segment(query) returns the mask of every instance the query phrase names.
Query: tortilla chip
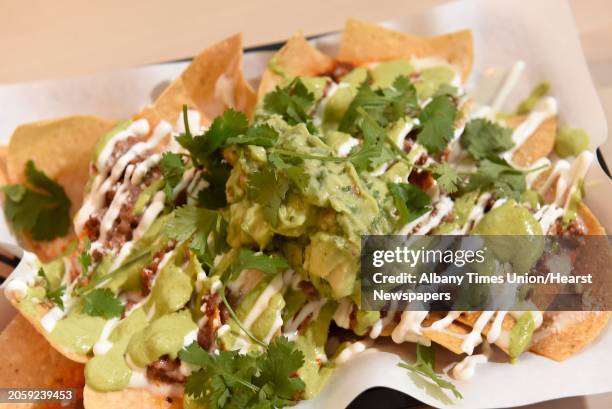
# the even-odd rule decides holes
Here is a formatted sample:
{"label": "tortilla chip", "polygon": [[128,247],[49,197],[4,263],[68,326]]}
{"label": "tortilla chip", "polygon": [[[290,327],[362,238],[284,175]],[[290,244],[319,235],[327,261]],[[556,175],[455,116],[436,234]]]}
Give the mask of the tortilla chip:
{"label": "tortilla chip", "polygon": [[259,99],[272,90],[283,80],[282,76],[270,69],[270,64],[273,64],[277,70],[281,70],[289,76],[316,76],[331,72],[335,69],[336,62],[330,57],[321,52],[308,43],[300,32],[289,39],[286,43],[271,59],[265,71],[262,76],[258,91]]}
{"label": "tortilla chip", "polygon": [[458,355],[463,354],[462,347],[463,341],[463,337],[469,333],[470,329],[456,321],[447,326],[443,331],[435,330],[426,327],[443,318],[447,314],[438,312],[431,312],[423,323],[424,328],[422,331],[425,337]]}
{"label": "tortilla chip", "polygon": [[544,320],[543,324],[534,335],[531,351],[557,361],[563,361],[582,349],[596,338],[605,327],[612,313],[607,311],[599,312],[579,312],[564,311],[560,312],[548,312],[544,314]]}
{"label": "tortilla chip", "polygon": [[68,350],[57,344],[50,338],[50,334],[42,327],[41,320],[43,317],[50,309],[49,307],[45,307],[41,305],[37,305],[35,314],[32,314],[28,311],[22,310],[18,302],[12,298],[8,299],[14,307],[18,310],[23,318],[28,321],[31,327],[38,331],[41,337],[45,338],[47,343],[62,355],[72,361],[79,363],[85,363],[90,359],[85,355],[78,354]]}
{"label": "tortilla chip", "polygon": [[472,69],[474,55],[473,50],[473,40],[471,31],[467,30],[431,37],[420,37],[391,30],[369,23],[350,19],[347,23],[343,33],[338,57],[339,61],[358,66],[373,62],[385,61],[400,58],[415,58],[437,57],[457,67],[462,75],[462,81],[466,81]]}
{"label": "tortilla chip", "polygon": [[[442,331],[434,330],[429,327],[430,325],[444,317],[446,313],[434,312],[430,312],[422,324],[422,335],[426,338],[440,345],[446,349],[456,354],[462,354],[463,352],[461,348],[463,341],[463,336],[469,333],[469,328],[457,322],[454,322],[449,325]],[[381,336],[386,337],[391,336],[393,329],[397,326],[398,322],[391,322],[381,331]]]}
{"label": "tortilla chip", "polygon": [[[555,116],[544,121],[526,140],[514,153],[512,157],[512,161],[521,167],[528,167],[532,165],[539,159],[547,156],[552,152],[557,130],[557,117]],[[506,124],[515,130],[528,116],[524,115],[522,116],[516,116],[505,119]]]}
{"label": "tortilla chip", "polygon": [[113,127],[115,122],[93,116],[74,116],[57,119],[40,121],[22,125],[15,130],[10,140],[6,165],[9,184],[20,183],[25,180],[24,170],[27,160],[33,160],[38,168],[44,171],[48,177],[60,184],[65,190],[72,203],[71,214],[75,213],[81,205],[85,186],[89,177],[89,165],[91,157],[91,152],[98,138]]}
{"label": "tortilla chip", "polygon": [[[6,158],[6,167],[7,183],[13,184],[25,182],[24,170],[26,162],[30,159],[34,161],[37,167],[45,172],[47,176],[61,185],[72,202],[70,212],[71,216],[81,207],[85,186],[89,177],[89,166],[92,150],[98,138],[113,127],[115,122],[93,116],[73,116],[57,119],[40,121],[22,125],[17,128],[11,137]],[[32,250],[42,259],[46,261],[59,255],[70,237],[60,238],[46,242],[34,242],[27,237],[23,236],[19,238],[23,246]]]}
{"label": "tortilla chip", "polygon": [[183,405],[182,399],[178,398],[167,398],[163,396],[154,395],[146,389],[126,389],[121,391],[111,392],[98,392],[85,385],[83,396],[85,409],[127,408],[136,409],[182,409]]}
{"label": "tortilla chip", "polygon": [[584,203],[580,203],[578,210],[578,216],[584,224],[589,235],[606,235],[606,231],[594,214],[590,210]]}
{"label": "tortilla chip", "polygon": [[[7,388],[75,388],[80,391],[84,384],[84,378],[83,365],[67,359],[51,347],[47,342],[21,315],[16,315],[0,335],[0,345],[2,353],[0,359],[3,364],[3,368],[0,372],[0,387]],[[5,407],[44,408],[62,408],[60,402],[44,403],[26,403],[18,405],[0,404],[0,408]]]}
{"label": "tortilla chip", "polygon": [[242,71],[242,61],[243,55],[241,34],[237,34],[222,41],[206,49],[193,59],[191,63],[180,76],[172,82],[153,104],[142,112],[138,117],[147,117],[153,124],[162,119],[174,124],[177,120],[184,104],[196,109],[204,116],[203,122],[208,123],[229,107],[245,112],[249,116],[253,113],[256,101],[256,95],[244,77]]}
{"label": "tortilla chip", "polygon": [[[472,328],[481,314],[481,312],[468,312],[460,315],[457,321],[458,321]],[[508,332],[512,329],[516,322],[516,321],[510,314],[506,314],[502,322],[502,334]],[[501,335],[495,343],[502,351],[509,355],[508,346],[504,339]],[[490,321],[484,326],[482,333],[485,336],[487,336],[492,326],[493,320],[493,316]]]}

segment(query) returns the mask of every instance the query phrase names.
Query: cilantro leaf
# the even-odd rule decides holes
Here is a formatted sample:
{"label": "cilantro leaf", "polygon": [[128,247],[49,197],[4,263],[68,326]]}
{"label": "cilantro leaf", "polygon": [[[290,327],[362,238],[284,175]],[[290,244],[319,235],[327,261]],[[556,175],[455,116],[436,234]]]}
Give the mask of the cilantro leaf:
{"label": "cilantro leaf", "polygon": [[56,305],[62,310],[64,310],[64,304],[62,298],[64,294],[66,289],[66,285],[63,285],[58,288],[54,290],[50,291],[47,291],[46,296],[51,302]]}
{"label": "cilantro leaf", "polygon": [[417,136],[417,142],[424,146],[431,155],[443,151],[453,137],[454,127],[454,122],[457,112],[457,108],[447,96],[441,95],[433,98],[425,107],[419,116],[421,124],[421,129]]}
{"label": "cilantro leaf", "polygon": [[277,256],[270,256],[260,253],[256,253],[247,249],[240,249],[237,259],[234,262],[231,269],[229,280],[231,281],[239,275],[242,270],[249,269],[255,269],[268,274],[275,274],[290,267],[285,259]]}
{"label": "cilantro leaf", "polygon": [[219,209],[225,207],[227,204],[227,200],[225,188],[231,172],[230,168],[227,164],[220,162],[209,168],[204,170],[204,178],[209,184],[208,188],[203,189],[198,192],[198,204],[208,209]]}
{"label": "cilantro leaf", "polygon": [[287,176],[298,189],[302,191],[306,189],[308,182],[308,177],[303,166],[299,166],[303,163],[303,159],[296,157],[283,157],[273,150],[268,156],[268,160],[277,171]]}
{"label": "cilantro leaf", "polygon": [[444,379],[436,373],[434,369],[435,359],[435,352],[432,347],[427,347],[417,343],[416,353],[417,352],[416,362],[411,364],[403,362],[397,365],[401,367],[414,372],[414,373],[430,379],[437,386],[442,389],[446,389],[452,392],[457,399],[462,399],[462,395],[452,383]]}
{"label": "cilantro leaf", "polygon": [[249,176],[247,183],[247,194],[249,199],[262,206],[266,219],[272,226],[276,226],[278,222],[278,212],[282,202],[285,197],[289,187],[288,180],[277,173],[271,167],[267,167],[262,170],[256,172]]}
{"label": "cilantro leaf", "polygon": [[215,255],[210,252],[216,249],[210,247],[209,239],[212,233],[215,238],[212,244],[218,248],[221,244],[222,237],[214,235],[221,228],[222,220],[221,215],[216,211],[197,207],[193,205],[185,205],[176,209],[172,214],[164,229],[165,234],[170,238],[182,242],[189,240],[189,247],[196,252],[199,256],[209,260]]}
{"label": "cilantro leaf", "polygon": [[291,125],[295,125],[299,123],[305,123],[311,133],[315,133],[314,127],[310,119],[309,113],[314,104],[314,94],[310,92],[299,77],[296,77],[290,84],[283,88],[277,86],[275,90],[267,94],[264,98],[264,109],[269,112],[282,116],[285,121]]}
{"label": "cilantro leaf", "polygon": [[[350,161],[358,171],[370,168],[373,161],[376,161],[382,154],[385,137],[385,131],[362,107],[358,107],[356,112],[359,114],[356,125],[361,132],[363,139],[359,149],[353,150],[351,154],[345,157],[314,155],[297,152],[281,149],[273,149],[269,158],[270,162],[278,169],[285,169],[287,176],[299,186],[303,185],[304,179],[304,172],[298,170],[294,167],[289,166],[284,158],[291,158],[294,162],[307,159],[325,161],[336,162],[340,163]],[[265,183],[273,183],[272,175],[267,175],[268,179]],[[281,183],[279,187],[284,187]]]}
{"label": "cilantro leaf", "polygon": [[256,357],[248,355],[240,355],[238,351],[222,351],[217,355],[210,355],[195,342],[179,352],[179,358],[183,361],[202,369],[193,372],[188,378],[185,387],[185,392],[196,399],[202,400],[209,404],[211,408],[236,407],[232,405],[233,394],[245,396],[243,388],[247,389],[246,397],[248,403],[252,399],[256,399],[259,388],[251,383],[252,378],[257,370]]}
{"label": "cilantro leaf", "polygon": [[501,153],[511,148],[514,144],[512,140],[512,132],[510,128],[501,126],[486,119],[478,118],[468,122],[460,139],[461,146],[467,150],[475,160],[480,160]]}
{"label": "cilantro leaf", "polygon": [[266,353],[259,362],[259,366],[261,371],[254,383],[264,389],[267,388],[273,392],[276,397],[282,399],[276,404],[287,404],[293,396],[305,389],[305,384],[299,377],[293,376],[304,364],[304,354],[299,350],[295,348],[295,344],[289,341],[284,337],[278,337],[270,344]]}
{"label": "cilantro leaf", "polygon": [[372,156],[369,161],[369,165],[368,170],[376,170],[381,166],[388,163],[393,162],[397,157],[394,150],[392,146],[383,145],[380,154],[375,156]]}
{"label": "cilantro leaf", "polygon": [[245,355],[235,351],[222,351],[217,354],[210,354],[204,350],[195,342],[179,352],[179,358],[183,361],[199,368],[189,376],[185,385],[185,393],[212,409],[231,408],[258,408],[277,409],[294,404],[293,397],[302,393],[305,387],[303,381],[294,374],[304,363],[304,354],[296,348],[295,343],[281,337],[275,339],[264,352],[258,355],[253,354]]}
{"label": "cilantro leaf", "polygon": [[407,78],[403,76],[399,76],[393,83],[394,87],[374,90],[365,82],[359,87],[357,94],[350,104],[339,125],[339,130],[345,132],[353,134],[357,132],[359,118],[363,115],[358,111],[361,109],[374,119],[380,126],[384,127],[388,124],[397,120],[405,115],[409,109],[416,110],[418,107],[415,88]]}
{"label": "cilantro leaf", "polygon": [[[245,133],[248,127],[248,121],[245,115],[241,112],[236,111],[230,108],[215,119],[209,128],[204,134],[193,136],[190,131],[187,122],[185,133],[179,135],[176,139],[179,144],[189,151],[193,161],[197,165],[210,167],[211,158],[225,143],[227,139],[232,138]],[[187,117],[187,107],[183,106],[184,116]]]}
{"label": "cilantro leaf", "polygon": [[457,170],[449,165],[447,162],[445,162],[434,166],[431,170],[439,185],[442,189],[448,193],[455,193],[458,189],[458,185],[460,182],[460,176]]}
{"label": "cilantro leaf", "polygon": [[69,212],[71,203],[63,188],[49,178],[35,166],[34,162],[30,160],[26,163],[25,172],[26,184],[10,185],[2,188],[5,194],[4,211],[6,218],[17,232],[30,234],[34,241],[47,241],[67,234],[70,227],[70,219]]}
{"label": "cilantro leaf", "polygon": [[61,285],[61,286],[53,290],[51,288],[51,283],[46,274],[46,273],[42,267],[38,269],[38,275],[43,279],[44,283],[45,293],[45,297],[54,304],[58,306],[62,310],[64,310],[64,305],[62,297],[64,294],[66,287],[65,285]]}
{"label": "cilantro leaf", "polygon": [[481,191],[494,191],[498,197],[506,197],[518,200],[520,199],[520,194],[526,190],[525,173],[512,167],[504,158],[492,157],[480,162],[476,172],[470,175],[466,188],[467,192],[479,189]]}
{"label": "cilantro leaf", "polygon": [[361,107],[356,111],[360,116],[357,122],[357,125],[363,137],[363,142],[358,150],[353,152],[347,157],[357,170],[365,170],[371,167],[371,163],[381,156],[384,144],[385,136],[385,130]]}
{"label": "cilantro leaf", "polygon": [[404,225],[416,219],[431,209],[431,200],[429,196],[415,185],[404,183],[388,183],[388,188],[398,212],[399,217],[398,224],[400,225]]}
{"label": "cilantro leaf", "polygon": [[246,134],[233,137],[227,139],[226,144],[231,145],[231,144],[240,145],[254,145],[266,147],[273,147],[278,137],[278,133],[274,128],[267,124],[262,124],[260,125],[256,125],[248,128]]}
{"label": "cilantro leaf", "polygon": [[[210,185],[207,189],[198,192],[198,202],[206,208],[217,209],[223,207],[227,204],[225,193],[225,187],[229,174],[229,167],[223,160],[218,149],[224,146],[228,139],[235,138],[245,133],[248,128],[248,120],[244,114],[229,108],[214,120],[210,127],[204,134],[195,136],[191,134],[187,120],[185,119],[185,132],[176,138],[180,145],[189,151],[193,164],[205,168],[205,177]],[[187,118],[187,106],[183,105],[183,117]]]}
{"label": "cilantro leaf", "polygon": [[173,152],[164,152],[161,159],[159,164],[161,173],[168,186],[173,187],[179,184],[183,176],[185,169],[185,165],[182,159],[181,155]]}
{"label": "cilantro leaf", "polygon": [[97,288],[86,294],[83,299],[84,302],[83,307],[83,311],[90,316],[101,317],[108,319],[121,316],[124,310],[124,307],[120,300],[116,297],[110,289],[106,288]]}

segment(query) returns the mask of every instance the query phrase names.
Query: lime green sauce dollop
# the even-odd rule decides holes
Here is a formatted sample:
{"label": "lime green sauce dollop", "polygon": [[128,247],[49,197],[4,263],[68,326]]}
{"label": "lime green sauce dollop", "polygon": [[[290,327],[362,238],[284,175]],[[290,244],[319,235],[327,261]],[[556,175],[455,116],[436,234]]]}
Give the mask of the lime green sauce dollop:
{"label": "lime green sauce dollop", "polygon": [[589,148],[589,136],[583,129],[563,127],[559,130],[556,136],[554,147],[554,150],[556,154],[563,158],[571,156],[576,156]]}

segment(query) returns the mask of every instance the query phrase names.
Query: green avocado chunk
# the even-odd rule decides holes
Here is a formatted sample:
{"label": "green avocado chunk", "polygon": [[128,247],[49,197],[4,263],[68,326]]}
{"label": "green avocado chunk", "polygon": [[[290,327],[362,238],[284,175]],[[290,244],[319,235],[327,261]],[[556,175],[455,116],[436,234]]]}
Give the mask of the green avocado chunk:
{"label": "green avocado chunk", "polygon": [[[253,321],[248,329],[258,339],[264,341],[271,335],[275,323],[285,306],[285,300],[281,291],[283,286],[279,286],[277,291],[271,294],[267,304],[263,306],[260,313]],[[279,275],[271,279],[261,279],[257,284],[241,301],[235,311],[237,317],[243,324],[254,309],[256,304],[264,292],[273,290],[272,281],[282,279]],[[228,322],[231,329],[221,336],[220,340],[225,349],[229,350],[238,349],[246,345],[245,349],[258,348],[245,334],[238,336],[242,331],[236,322],[233,319]]]}
{"label": "green avocado chunk", "polygon": [[328,301],[321,309],[316,319],[310,322],[302,334],[295,341],[298,349],[300,349],[304,355],[305,361],[303,366],[298,370],[298,374],[305,384],[304,398],[308,399],[317,395],[324,386],[333,370],[331,367],[322,365],[320,358],[325,356],[325,346],[327,341],[331,320],[337,307],[337,303]]}
{"label": "green avocado chunk", "polygon": [[333,94],[329,97],[325,106],[324,116],[323,120],[327,123],[336,123],[340,121],[344,115],[348,107],[357,93],[359,85],[366,81],[368,76],[367,68],[360,67],[353,70],[341,78],[337,88]]}
{"label": "green avocado chunk", "polygon": [[130,358],[136,365],[143,368],[164,355],[169,355],[171,359],[175,359],[178,353],[184,346],[184,340],[186,335],[191,332],[197,330],[197,326],[193,321],[190,313],[187,309],[182,311],[166,315],[156,319],[150,323],[147,327],[134,334],[129,343],[127,349]]}
{"label": "green avocado chunk", "polygon": [[479,195],[479,191],[472,191],[464,194],[456,199],[453,208],[453,213],[455,218],[451,221],[441,223],[435,230],[435,234],[447,234],[461,227],[466,223]]}
{"label": "green avocado chunk", "polygon": [[414,72],[414,68],[407,59],[398,59],[380,63],[370,70],[374,87],[379,87],[381,88],[390,87],[398,76],[407,76]]}
{"label": "green avocado chunk", "polygon": [[51,333],[51,339],[68,350],[75,353],[85,355],[91,350],[101,334],[105,321],[102,317],[96,317],[74,312],[63,319],[59,320]]}
{"label": "green avocado chunk", "polygon": [[530,312],[526,312],[521,315],[512,328],[510,332],[510,337],[509,352],[511,360],[514,361],[529,347],[532,335],[535,329],[535,322]]}
{"label": "green avocado chunk", "polygon": [[146,314],[142,308],[138,308],[130,313],[124,320],[120,322],[110,335],[108,339],[113,344],[110,350],[104,354],[95,356],[85,365],[85,377],[87,385],[96,390],[105,392],[125,389],[128,386],[132,371],[127,364],[124,356],[128,343],[133,335],[144,328],[147,324]]}
{"label": "green avocado chunk", "polygon": [[92,156],[93,162],[95,162],[106,145],[115,135],[122,131],[126,129],[132,124],[133,120],[122,120],[113,128],[101,137],[96,143],[94,147],[92,152]]}
{"label": "green avocado chunk", "polygon": [[576,156],[589,148],[589,136],[583,129],[563,127],[559,130],[556,136],[554,147],[555,153],[563,158],[571,156]]}
{"label": "green avocado chunk", "polygon": [[436,66],[434,67],[427,68],[421,71],[418,80],[415,81],[415,87],[417,91],[417,95],[420,100],[425,100],[435,95],[435,94],[442,85],[446,84],[450,85],[455,77],[455,72],[450,67],[442,66]]}
{"label": "green avocado chunk", "polygon": [[540,225],[527,208],[518,206],[514,201],[509,201],[501,206],[491,210],[473,229],[471,233],[486,236],[485,240],[488,247],[499,261],[512,263],[515,273],[526,273],[542,255],[544,248],[544,239],[542,230]]}
{"label": "green avocado chunk", "polygon": [[150,302],[155,305],[156,316],[172,313],[180,309],[190,300],[193,289],[191,279],[182,269],[171,263],[169,263],[159,272],[152,290]]}
{"label": "green avocado chunk", "polygon": [[359,247],[343,238],[323,232],[318,232],[311,237],[311,242],[306,249],[305,254],[304,269],[312,276],[323,279],[328,283],[331,289],[331,296],[336,299],[350,295],[353,291],[354,285],[359,268]]}
{"label": "green avocado chunk", "polygon": [[357,335],[361,336],[365,335],[373,324],[380,319],[380,311],[370,311],[358,310],[356,314],[356,325],[354,331]]}

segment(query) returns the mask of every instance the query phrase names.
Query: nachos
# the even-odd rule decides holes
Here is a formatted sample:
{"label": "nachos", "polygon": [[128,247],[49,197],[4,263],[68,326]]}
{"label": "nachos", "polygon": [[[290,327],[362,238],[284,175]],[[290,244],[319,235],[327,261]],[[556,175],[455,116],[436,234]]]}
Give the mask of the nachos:
{"label": "nachos", "polygon": [[326,56],[297,34],[271,59],[255,93],[242,75],[242,39],[237,35],[204,51],[155,103],[129,119],[117,122],[91,117],[75,117],[24,125],[17,129],[8,148],[4,214],[27,251],[5,286],[5,295],[58,352],[84,365],[86,407],[281,408],[318,395],[335,368],[379,339],[418,344],[417,362],[403,365],[460,398],[451,381],[433,370],[432,342],[462,356],[450,375],[463,380],[473,375],[475,365],[486,361],[488,345],[495,345],[515,361],[527,350],[561,361],[587,345],[602,331],[610,315],[606,312],[477,312],[369,311],[360,309],[360,238],[368,234],[432,235],[441,234],[595,235],[606,233],[582,201],[581,183],[593,159],[585,132],[559,126],[557,103],[543,84],[513,112],[499,111],[525,64],[515,63],[494,102],[479,106],[464,86],[472,68],[473,46],[469,30],[424,39],[357,21],[348,21],[337,56]]}

